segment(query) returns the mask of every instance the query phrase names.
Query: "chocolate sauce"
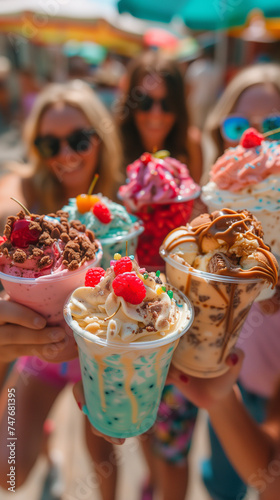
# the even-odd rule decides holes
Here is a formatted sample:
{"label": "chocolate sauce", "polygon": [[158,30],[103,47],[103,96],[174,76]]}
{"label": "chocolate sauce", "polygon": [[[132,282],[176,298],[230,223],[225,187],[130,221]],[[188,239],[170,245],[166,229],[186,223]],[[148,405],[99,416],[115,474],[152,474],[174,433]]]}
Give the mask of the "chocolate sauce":
{"label": "chocolate sauce", "polygon": [[[174,239],[164,246],[169,255],[173,249],[183,243],[190,242],[196,243],[199,253],[203,256],[202,245],[202,241],[205,236],[209,236],[218,241],[221,247],[220,241],[224,242],[228,249],[234,245],[241,234],[249,240],[257,240],[259,247],[257,250],[263,254],[264,258],[260,261],[260,265],[256,265],[249,269],[244,269],[235,262],[230,265],[216,271],[213,274],[250,279],[263,279],[270,282],[274,286],[276,285],[278,273],[278,269],[276,260],[271,252],[269,247],[263,242],[260,223],[246,210],[238,212],[230,209],[225,208],[210,215],[205,214],[197,218],[197,225],[195,225],[196,218],[192,223],[174,230],[167,236],[168,240],[174,232]],[[178,230],[184,232],[179,237],[175,236]],[[230,264],[232,256],[227,253],[226,255]],[[242,249],[242,242],[240,246]]]}

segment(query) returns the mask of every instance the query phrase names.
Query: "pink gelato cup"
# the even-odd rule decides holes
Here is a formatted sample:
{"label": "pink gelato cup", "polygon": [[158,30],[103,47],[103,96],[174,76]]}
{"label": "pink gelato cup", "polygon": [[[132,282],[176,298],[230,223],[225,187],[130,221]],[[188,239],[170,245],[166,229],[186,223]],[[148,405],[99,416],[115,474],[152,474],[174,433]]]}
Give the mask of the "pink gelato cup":
{"label": "pink gelato cup", "polygon": [[76,288],[84,284],[85,274],[89,268],[98,266],[102,257],[101,245],[93,260],[85,262],[81,267],[73,271],[66,269],[48,275],[44,275],[37,278],[24,278],[20,276],[14,276],[0,272],[0,279],[6,292],[13,301],[28,307],[45,317],[48,325],[53,325],[64,324],[63,313],[63,307],[66,300],[70,293]]}

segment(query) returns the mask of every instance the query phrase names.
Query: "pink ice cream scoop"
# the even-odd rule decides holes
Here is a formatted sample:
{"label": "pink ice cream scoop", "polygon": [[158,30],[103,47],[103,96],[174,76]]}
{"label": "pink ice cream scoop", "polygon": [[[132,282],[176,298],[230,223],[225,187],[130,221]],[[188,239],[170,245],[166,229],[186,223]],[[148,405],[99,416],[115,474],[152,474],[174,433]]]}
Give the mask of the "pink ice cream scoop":
{"label": "pink ice cream scoop", "polygon": [[135,210],[141,205],[149,203],[169,203],[174,201],[175,199],[185,201],[198,197],[201,189],[193,180],[189,173],[187,166],[176,159],[169,156],[169,152],[164,152],[166,156],[161,151],[152,155],[149,153],[142,154],[140,158],[135,161],[127,167],[127,184],[120,187],[119,192],[119,196]]}
{"label": "pink ice cream scoop", "polygon": [[[241,143],[237,147],[228,148],[212,167],[210,174],[210,179],[221,189],[228,190],[232,192],[236,192],[249,186],[257,184],[273,174],[280,175],[280,144],[276,141],[259,140],[257,144],[253,145],[253,143],[247,142],[241,139]],[[260,137],[259,133],[256,137]],[[253,133],[251,128],[251,135]]]}
{"label": "pink ice cream scoop", "polygon": [[276,255],[280,256],[280,234],[274,229],[279,226],[280,218],[280,143],[276,141],[268,141],[254,129],[250,128],[244,132],[239,145],[226,150],[213,166],[210,173],[210,181],[202,189],[202,200],[207,205],[209,212],[220,210],[225,207],[236,210],[248,209],[261,223],[263,228],[265,241]]}

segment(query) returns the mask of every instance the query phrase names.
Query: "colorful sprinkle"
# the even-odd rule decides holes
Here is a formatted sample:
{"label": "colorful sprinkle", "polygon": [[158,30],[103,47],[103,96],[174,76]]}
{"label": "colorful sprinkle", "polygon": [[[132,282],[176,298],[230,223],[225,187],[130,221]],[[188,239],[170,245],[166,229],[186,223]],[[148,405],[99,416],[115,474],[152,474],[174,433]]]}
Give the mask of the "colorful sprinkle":
{"label": "colorful sprinkle", "polygon": [[163,292],[162,288],[160,286],[159,289],[158,287],[156,291],[157,295],[161,295]]}
{"label": "colorful sprinkle", "polygon": [[134,260],[134,255],[129,255],[129,258],[132,260]]}
{"label": "colorful sprinkle", "polygon": [[167,293],[171,300],[173,297],[173,291],[172,290],[168,290]]}
{"label": "colorful sprinkle", "polygon": [[160,277],[160,272],[158,269],[156,272],[156,276],[159,277]]}
{"label": "colorful sprinkle", "polygon": [[143,277],[145,278],[143,279],[148,279],[149,276],[148,273],[144,273]]}
{"label": "colorful sprinkle", "polygon": [[162,292],[166,292],[166,286],[162,286],[161,289],[164,291]]}
{"label": "colorful sprinkle", "polygon": [[115,253],[114,256],[114,260],[120,260],[121,258],[121,254],[117,253]]}

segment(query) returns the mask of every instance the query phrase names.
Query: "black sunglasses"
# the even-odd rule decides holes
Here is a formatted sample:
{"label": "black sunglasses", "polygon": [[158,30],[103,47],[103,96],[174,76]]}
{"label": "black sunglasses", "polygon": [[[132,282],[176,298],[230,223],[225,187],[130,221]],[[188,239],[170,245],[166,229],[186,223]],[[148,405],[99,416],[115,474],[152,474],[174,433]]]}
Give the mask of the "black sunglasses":
{"label": "black sunglasses", "polygon": [[147,94],[142,94],[139,99],[137,103],[137,109],[138,109],[144,112],[147,112],[151,110],[154,104],[158,103],[160,106],[162,111],[166,113],[173,112],[175,111],[174,103],[172,103],[171,99],[167,98],[159,99],[155,99],[150,96]]}
{"label": "black sunglasses", "polygon": [[91,136],[97,135],[95,129],[77,129],[67,136],[62,138],[52,135],[39,136],[34,140],[34,144],[38,151],[41,156],[46,159],[52,158],[58,154],[60,150],[62,141],[65,139],[72,150],[78,153],[82,153],[87,152],[89,148],[91,143]]}

